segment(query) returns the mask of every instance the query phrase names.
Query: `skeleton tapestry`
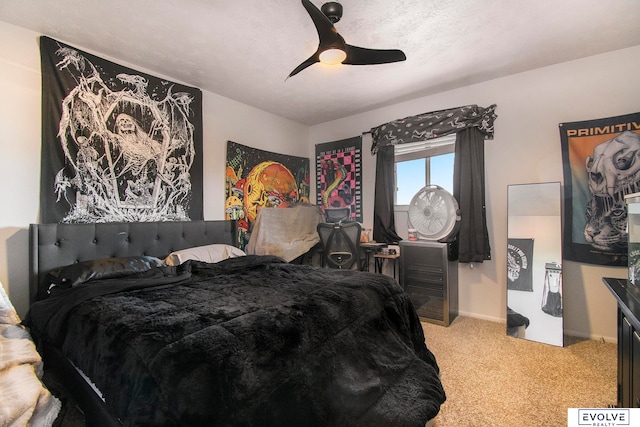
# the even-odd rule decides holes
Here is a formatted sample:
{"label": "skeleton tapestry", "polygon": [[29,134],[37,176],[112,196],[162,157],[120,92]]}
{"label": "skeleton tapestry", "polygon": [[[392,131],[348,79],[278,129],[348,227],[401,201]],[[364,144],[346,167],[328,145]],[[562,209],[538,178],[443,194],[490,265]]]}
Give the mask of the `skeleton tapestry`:
{"label": "skeleton tapestry", "polygon": [[362,140],[361,136],[347,139],[320,144],[316,145],[316,191],[317,205],[322,207],[323,211],[327,208],[350,208],[349,220],[362,222],[361,162]]}
{"label": "skeleton tapestry", "polygon": [[42,146],[40,210],[41,222],[87,223],[93,222],[173,221],[202,219],[202,95],[200,90],[164,80],[118,65],[46,37],[40,37],[43,87],[42,102]]}
{"label": "skeleton tapestry", "polygon": [[227,145],[226,187],[226,196],[225,207],[226,219],[238,219],[239,241],[243,249],[248,242],[248,232],[251,224],[256,218],[260,209],[265,207],[280,208],[288,208],[299,202],[304,203],[309,203],[310,185],[310,160],[306,158],[284,155],[248,147],[228,140]]}
{"label": "skeleton tapestry", "polygon": [[560,124],[560,128],[564,174],[564,221],[563,258],[574,261],[611,266],[627,266],[627,217],[624,196],[640,191],[640,112],[623,116],[586,121]]}

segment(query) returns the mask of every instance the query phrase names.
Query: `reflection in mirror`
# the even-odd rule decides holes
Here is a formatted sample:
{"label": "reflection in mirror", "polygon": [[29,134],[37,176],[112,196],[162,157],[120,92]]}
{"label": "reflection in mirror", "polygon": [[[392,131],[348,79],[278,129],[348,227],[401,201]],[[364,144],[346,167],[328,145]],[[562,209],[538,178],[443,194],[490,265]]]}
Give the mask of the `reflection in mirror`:
{"label": "reflection in mirror", "polygon": [[558,182],[508,185],[508,231],[507,268],[507,333],[512,336],[559,346],[563,346],[562,288],[561,215],[561,189],[559,181]]}

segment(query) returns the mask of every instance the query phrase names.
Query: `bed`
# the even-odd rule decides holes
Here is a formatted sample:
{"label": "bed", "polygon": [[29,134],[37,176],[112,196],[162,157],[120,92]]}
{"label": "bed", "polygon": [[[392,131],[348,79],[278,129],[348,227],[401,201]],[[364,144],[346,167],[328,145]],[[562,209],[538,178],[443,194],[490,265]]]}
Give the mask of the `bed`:
{"label": "bed", "polygon": [[[39,345],[46,365],[63,373],[87,417],[87,425],[220,426],[422,426],[436,415],[445,398],[435,357],[426,346],[422,328],[410,300],[394,279],[380,274],[327,269],[287,263],[280,257],[256,255],[230,256],[214,264],[194,258],[170,266],[154,263],[139,269],[139,259],[163,259],[175,251],[215,244],[233,247],[238,237],[234,221],[192,221],[186,222],[83,224],[35,224],[30,227],[31,306],[25,321]],[[136,272],[102,274],[105,259],[136,267]],[[87,269],[101,271],[87,280]],[[60,279],[61,273],[73,270],[73,276]]]}

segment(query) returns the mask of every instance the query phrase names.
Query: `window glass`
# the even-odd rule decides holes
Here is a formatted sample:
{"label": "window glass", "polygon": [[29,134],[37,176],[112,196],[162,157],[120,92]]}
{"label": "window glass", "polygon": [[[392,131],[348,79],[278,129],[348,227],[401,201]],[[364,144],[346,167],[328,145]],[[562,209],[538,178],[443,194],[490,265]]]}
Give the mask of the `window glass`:
{"label": "window glass", "polygon": [[454,156],[454,152],[446,154],[435,156],[429,158],[430,164],[430,178],[429,183],[432,185],[437,185],[442,187],[450,193],[453,194],[453,178]]}
{"label": "window glass", "polygon": [[408,205],[413,197],[419,190],[425,186],[426,178],[426,159],[423,158],[400,162],[396,162],[396,204],[401,205]]}
{"label": "window glass", "polygon": [[437,150],[425,150],[416,154],[422,156],[411,160],[404,160],[396,161],[396,194],[395,205],[409,205],[414,195],[422,188],[427,185],[438,185],[453,195],[453,187],[454,147],[451,145],[443,150],[448,152],[442,153],[444,146]]}

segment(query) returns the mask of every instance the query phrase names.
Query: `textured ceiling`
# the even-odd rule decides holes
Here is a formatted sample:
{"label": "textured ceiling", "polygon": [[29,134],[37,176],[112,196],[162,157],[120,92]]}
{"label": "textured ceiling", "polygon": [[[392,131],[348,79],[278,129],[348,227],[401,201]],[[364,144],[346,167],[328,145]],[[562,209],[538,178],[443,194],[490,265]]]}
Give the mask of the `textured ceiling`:
{"label": "textured ceiling", "polygon": [[[285,79],[293,69],[316,50],[318,41],[315,27],[299,0],[186,0],[174,1],[142,0],[5,0],[0,3],[0,19],[54,38],[89,52],[125,62],[305,124],[317,124],[404,100],[553,64],[640,44],[640,0],[494,0],[490,1],[458,0],[343,0],[344,16],[335,27],[349,44],[370,48],[403,50],[408,58],[405,62],[368,66],[328,66],[316,64],[289,79]],[[318,8],[323,4],[318,0],[311,0]]]}

